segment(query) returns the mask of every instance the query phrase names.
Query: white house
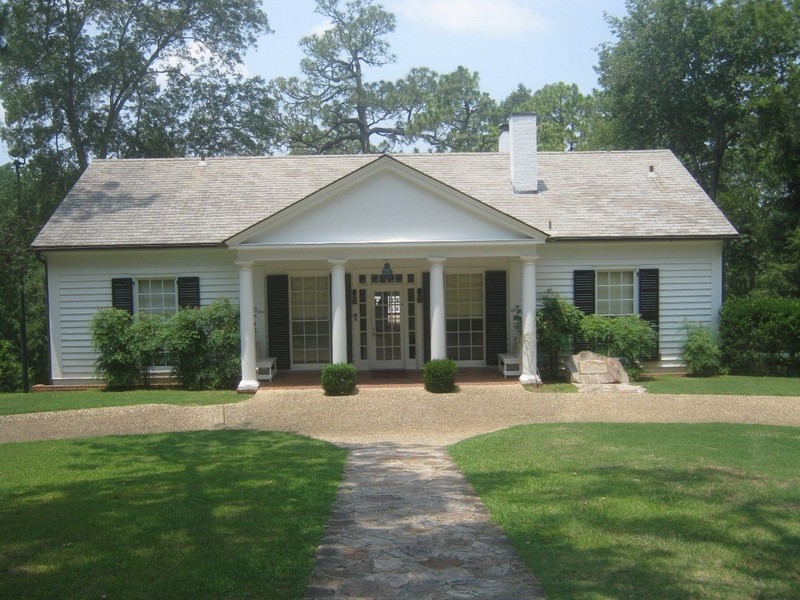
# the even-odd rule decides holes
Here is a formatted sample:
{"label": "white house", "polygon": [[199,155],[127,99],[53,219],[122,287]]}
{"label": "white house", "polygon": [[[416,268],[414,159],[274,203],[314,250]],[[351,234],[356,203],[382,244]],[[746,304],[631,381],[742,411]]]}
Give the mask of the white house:
{"label": "white house", "polygon": [[[171,313],[183,306],[204,305],[224,296],[241,305],[242,390],[257,388],[257,361],[275,356],[278,369],[318,370],[328,362],[353,362],[358,369],[420,369],[428,358],[452,357],[462,366],[493,365],[515,342],[512,311],[521,306],[522,334],[535,334],[535,297],[550,288],[588,313],[640,314],[658,329],[660,366],[676,366],[683,321],[715,323],[722,303],[722,241],[737,232],[670,151],[536,153],[536,116],[516,113],[501,137],[498,153],[417,154],[181,159],[94,160],[32,244],[47,263],[52,379],[53,384],[87,383],[97,376],[88,324],[96,310],[114,305],[138,313]],[[522,357],[523,381],[535,375],[535,347],[526,345]]]}

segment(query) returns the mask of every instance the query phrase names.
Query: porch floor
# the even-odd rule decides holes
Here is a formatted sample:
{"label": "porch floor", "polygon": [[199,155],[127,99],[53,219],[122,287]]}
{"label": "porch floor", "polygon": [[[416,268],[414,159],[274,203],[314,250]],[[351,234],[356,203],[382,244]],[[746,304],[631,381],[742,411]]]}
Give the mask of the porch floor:
{"label": "porch floor", "polygon": [[[423,385],[423,374],[421,370],[387,370],[383,371],[358,371],[357,376],[357,387],[399,387],[404,386],[419,387]],[[320,387],[320,372],[316,371],[303,372],[299,371],[277,371],[271,381],[261,381],[260,389],[311,388]],[[456,375],[456,385],[484,384],[519,384],[517,377],[506,378],[494,367],[481,367],[479,368],[460,368]]]}

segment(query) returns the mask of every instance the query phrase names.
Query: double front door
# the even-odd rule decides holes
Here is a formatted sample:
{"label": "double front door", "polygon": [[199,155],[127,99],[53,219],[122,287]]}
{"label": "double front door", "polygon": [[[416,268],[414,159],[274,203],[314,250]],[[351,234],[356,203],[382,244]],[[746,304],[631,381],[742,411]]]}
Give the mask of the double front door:
{"label": "double front door", "polygon": [[356,363],[359,368],[372,370],[395,369],[419,369],[417,342],[421,308],[417,301],[419,294],[413,284],[377,283],[357,288],[356,294],[358,301],[353,314],[355,329],[358,333],[354,338]]}

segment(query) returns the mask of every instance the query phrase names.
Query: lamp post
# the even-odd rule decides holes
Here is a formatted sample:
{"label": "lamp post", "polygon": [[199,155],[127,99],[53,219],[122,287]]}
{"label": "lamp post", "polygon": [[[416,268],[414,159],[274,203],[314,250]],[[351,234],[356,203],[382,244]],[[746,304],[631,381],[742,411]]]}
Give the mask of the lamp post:
{"label": "lamp post", "polygon": [[[20,285],[19,316],[19,323],[21,354],[22,382],[23,392],[30,393],[27,341],[26,310],[25,277],[26,270],[23,262],[20,266],[19,281]],[[22,221],[21,172],[21,167],[25,165],[25,158],[15,158],[13,162],[16,173],[17,208],[19,216]]]}

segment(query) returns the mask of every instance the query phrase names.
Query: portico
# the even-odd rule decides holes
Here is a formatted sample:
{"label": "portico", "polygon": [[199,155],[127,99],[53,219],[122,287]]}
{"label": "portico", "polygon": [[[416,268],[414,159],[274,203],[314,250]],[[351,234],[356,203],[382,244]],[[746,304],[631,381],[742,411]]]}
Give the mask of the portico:
{"label": "portico", "polygon": [[[257,388],[256,365],[260,352],[278,356],[278,370],[320,370],[325,363],[352,362],[359,369],[421,369],[426,360],[451,357],[463,366],[496,365],[496,353],[508,351],[514,337],[528,340],[522,347],[525,382],[536,377],[535,338],[535,250],[548,236],[386,156],[227,241],[228,247],[235,251],[240,271],[242,346],[242,391]],[[524,328],[518,337],[510,332],[510,306],[522,306]],[[257,326],[259,312],[266,314],[262,328]],[[510,279],[509,271],[519,272],[520,282]],[[263,297],[254,296],[267,287]]]}

